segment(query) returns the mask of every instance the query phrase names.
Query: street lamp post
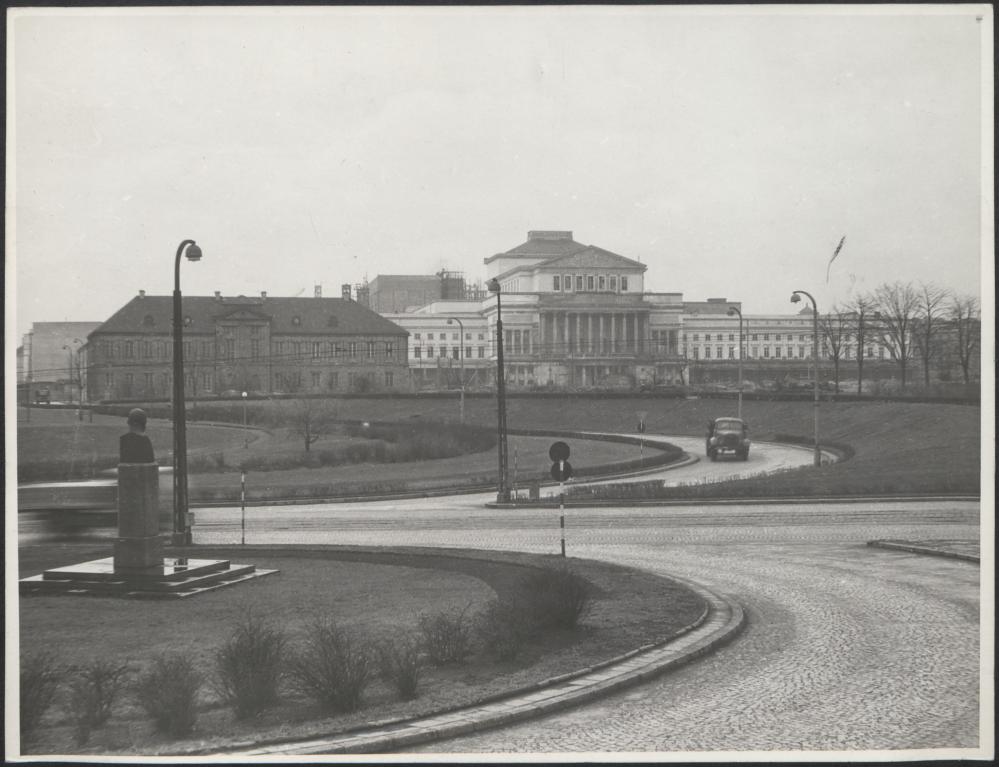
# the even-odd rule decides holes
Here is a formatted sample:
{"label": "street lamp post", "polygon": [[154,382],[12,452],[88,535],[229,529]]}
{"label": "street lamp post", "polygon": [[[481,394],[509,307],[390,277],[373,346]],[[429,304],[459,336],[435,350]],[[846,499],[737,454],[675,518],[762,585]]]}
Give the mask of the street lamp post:
{"label": "street lamp post", "polygon": [[739,321],[739,343],[737,376],[738,380],[737,388],[738,396],[737,414],[740,419],[742,416],[742,397],[743,385],[742,362],[744,348],[743,321],[743,317],[740,309],[734,306],[730,306],[727,313],[729,316],[738,315]]}
{"label": "street lamp post", "polygon": [[246,404],[247,396],[247,392],[243,391],[241,396],[243,401],[243,416],[244,438],[244,449],[248,449],[247,415],[247,408]]}
{"label": "street lamp post", "polygon": [[819,444],[819,389],[818,356],[819,352],[818,319],[817,303],[812,295],[802,290],[794,290],[790,299],[793,304],[801,301],[801,295],[805,296],[811,301],[813,314],[813,328],[814,396],[813,400],[814,422],[814,466],[821,466],[821,454]]}
{"label": "street lamp post", "polygon": [[451,325],[452,321],[457,323],[459,327],[460,340],[459,351],[460,373],[461,380],[460,383],[460,423],[464,423],[464,399],[465,385],[464,362],[464,345],[465,339],[462,320],[452,317],[447,319],[447,323]]}
{"label": "street lamp post", "polygon": [[180,265],[182,253],[190,262],[199,261],[203,253],[194,240],[184,239],[177,248],[175,261],[173,303],[173,378],[174,456],[173,488],[174,504],[174,527],[172,541],[173,545],[186,545],[191,543],[191,531],[187,520],[188,500],[186,435],[186,415],[184,397],[183,334],[182,300],[180,286]]}
{"label": "street lamp post", "polygon": [[67,371],[68,381],[69,404],[73,405],[73,373],[72,348],[68,345],[63,345],[62,349],[67,351],[68,365]]}
{"label": "street lamp post", "polygon": [[510,492],[507,482],[507,440],[504,363],[503,352],[503,331],[501,315],[501,289],[498,280],[494,278],[487,283],[488,291],[496,293],[497,303],[497,321],[496,325],[497,347],[497,389],[498,411],[498,463],[498,485],[497,502],[510,501]]}

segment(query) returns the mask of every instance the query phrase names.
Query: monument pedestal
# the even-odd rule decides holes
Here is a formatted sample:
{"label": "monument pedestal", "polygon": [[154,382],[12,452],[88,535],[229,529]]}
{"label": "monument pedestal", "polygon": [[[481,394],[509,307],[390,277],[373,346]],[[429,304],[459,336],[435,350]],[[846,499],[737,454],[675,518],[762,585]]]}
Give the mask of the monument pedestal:
{"label": "monument pedestal", "polygon": [[180,559],[164,558],[164,546],[159,527],[158,478],[159,467],[154,463],[123,463],[118,466],[118,537],[114,543],[112,557],[52,569],[19,581],[20,594],[40,593],[103,595],[155,598],[176,598],[189,596],[278,572],[274,570],[259,570],[252,564],[233,564],[226,560]]}

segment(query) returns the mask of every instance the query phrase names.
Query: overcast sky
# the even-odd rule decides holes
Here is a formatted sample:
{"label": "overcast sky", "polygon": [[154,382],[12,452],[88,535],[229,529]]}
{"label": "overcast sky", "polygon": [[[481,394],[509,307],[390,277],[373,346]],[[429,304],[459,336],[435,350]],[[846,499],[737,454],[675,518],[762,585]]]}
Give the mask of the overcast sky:
{"label": "overcast sky", "polygon": [[[484,258],[522,243],[528,229],[568,229],[579,240],[647,263],[646,289],[742,301],[745,313],[792,311],[790,291],[808,289],[824,309],[889,280],[933,281],[966,294],[980,290],[983,244],[982,194],[992,184],[991,159],[983,157],[983,125],[991,113],[991,88],[983,95],[983,78],[991,63],[991,10],[983,6],[945,7],[932,13],[899,7],[841,9],[630,7],[300,9],[15,10],[8,31],[8,288],[16,284],[17,338],[35,321],[103,321],[137,292],[170,294],[176,245],[191,237],[203,248],[204,261],[181,266],[184,294],[310,294],[318,282],[326,295],[379,274],[427,274],[448,267],[480,280]],[[843,235],[847,239],[826,283],[826,264]]]}

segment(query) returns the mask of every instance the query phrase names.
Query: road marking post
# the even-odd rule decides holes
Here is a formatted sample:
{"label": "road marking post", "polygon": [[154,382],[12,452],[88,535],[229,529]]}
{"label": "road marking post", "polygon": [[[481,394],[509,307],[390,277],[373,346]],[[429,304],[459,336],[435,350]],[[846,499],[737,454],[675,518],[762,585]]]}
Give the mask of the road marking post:
{"label": "road marking post", "polygon": [[241,545],[245,545],[245,471],[241,471]]}
{"label": "road marking post", "polygon": [[[565,495],[563,482],[560,481],[559,485],[560,501],[560,523],[561,545],[561,555],[564,559],[566,555],[565,542],[565,530],[564,509]],[[559,461],[561,465],[563,462]]]}

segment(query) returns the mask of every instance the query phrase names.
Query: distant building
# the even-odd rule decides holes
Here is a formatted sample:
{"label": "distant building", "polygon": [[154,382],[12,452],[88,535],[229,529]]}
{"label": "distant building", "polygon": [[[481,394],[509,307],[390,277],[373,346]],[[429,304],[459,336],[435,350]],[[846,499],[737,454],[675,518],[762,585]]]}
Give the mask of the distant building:
{"label": "distant building", "polygon": [[22,346],[18,350],[18,383],[22,384],[20,398],[28,396],[29,388],[32,401],[77,402],[86,399],[83,356],[80,351],[85,345],[88,334],[99,326],[100,322],[38,322],[32,324],[31,329],[23,338]]}
{"label": "distant building", "polygon": [[[233,391],[261,393],[388,391],[409,389],[407,331],[351,299],[322,297],[318,289],[315,297],[226,297],[184,296],[183,305],[185,392],[192,397]],[[148,296],[142,291],[90,334],[86,352],[86,377],[91,399],[145,399],[170,398],[172,387],[173,339],[172,296]]]}

